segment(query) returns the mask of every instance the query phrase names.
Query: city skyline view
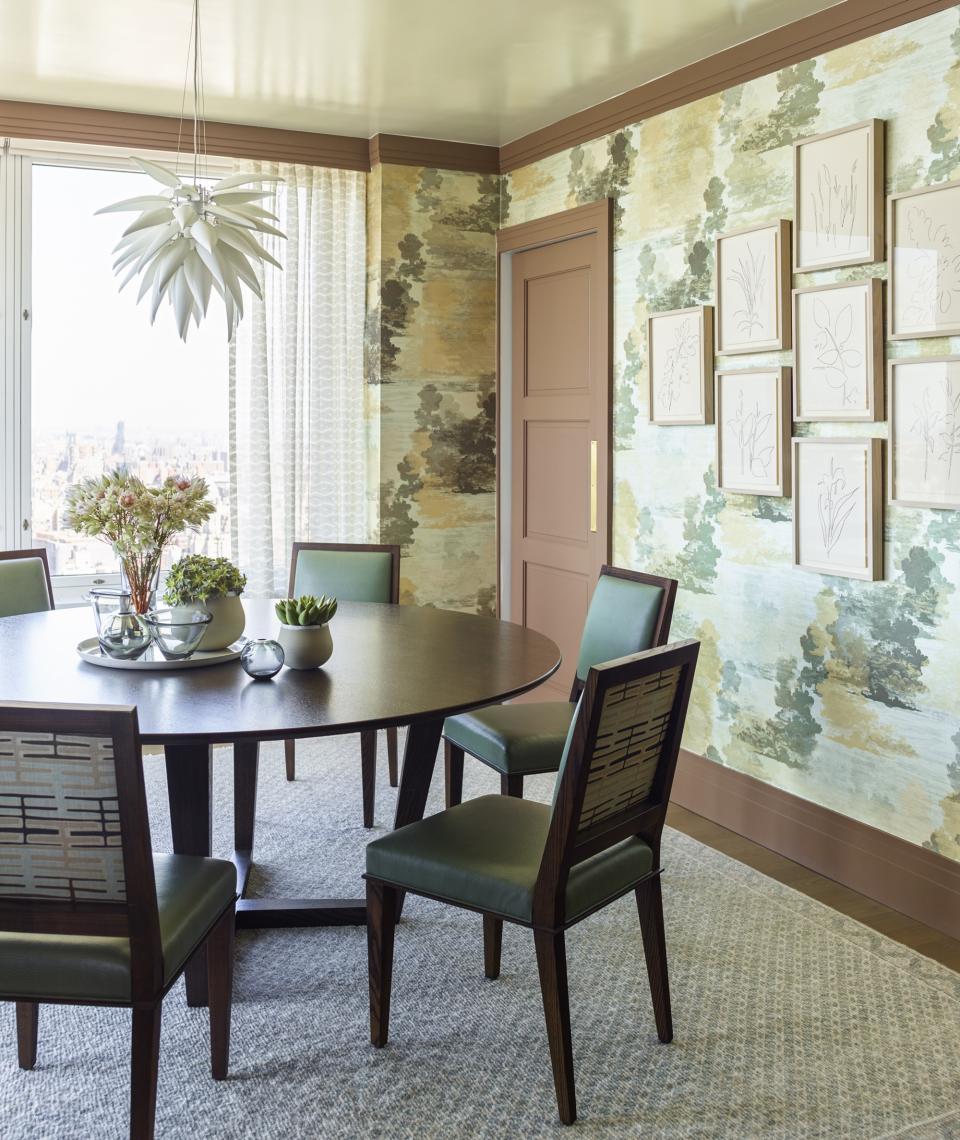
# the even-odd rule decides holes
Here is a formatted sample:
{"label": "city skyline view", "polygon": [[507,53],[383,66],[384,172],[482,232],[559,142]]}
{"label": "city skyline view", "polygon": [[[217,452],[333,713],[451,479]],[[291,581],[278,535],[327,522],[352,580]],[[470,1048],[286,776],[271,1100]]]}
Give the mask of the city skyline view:
{"label": "city skyline view", "polygon": [[112,270],[113,249],[131,218],[122,214],[95,214],[103,205],[155,190],[148,176],[131,171],[34,163],[32,181],[33,245],[31,392],[31,527],[33,544],[46,548],[53,575],[114,573],[118,562],[107,543],[77,535],[62,524],[66,491],[74,482],[122,465],[152,486],[173,472],[205,477],[217,510],[199,534],[185,533],[166,555],[172,561],[183,550],[230,556],[230,536],[227,452],[229,351],[224,325],[215,312],[198,328],[192,327],[186,344],[179,339],[166,300],[161,305],[154,325],[149,321],[149,296],[137,303],[137,281],[121,290]]}

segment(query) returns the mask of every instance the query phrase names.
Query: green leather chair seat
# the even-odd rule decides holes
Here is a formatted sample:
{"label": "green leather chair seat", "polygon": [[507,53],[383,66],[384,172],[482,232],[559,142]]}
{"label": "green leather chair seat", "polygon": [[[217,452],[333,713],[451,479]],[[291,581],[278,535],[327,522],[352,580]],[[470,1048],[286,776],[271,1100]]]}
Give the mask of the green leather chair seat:
{"label": "green leather chair seat", "polygon": [[509,775],[524,775],[557,770],[576,705],[570,702],[545,702],[525,704],[498,705],[448,718],[444,722],[443,735],[447,740],[482,760],[501,773]]}
{"label": "green leather chair seat", "polygon": [[[373,877],[441,899],[526,922],[531,922],[534,889],[550,825],[551,808],[544,804],[503,796],[485,796],[470,801],[396,830],[368,844],[366,851],[366,872]],[[604,901],[627,891],[652,869],[652,850],[635,836],[579,864],[570,870],[566,899],[566,916],[570,921]]]}
{"label": "green leather chair seat", "polygon": [[389,552],[312,550],[304,549],[297,554],[294,595],[313,594],[318,596],[325,593],[343,600],[362,602],[390,602],[392,597],[392,559]]}
{"label": "green leather chair seat", "polygon": [[47,587],[43,563],[39,557],[26,557],[0,561],[0,617],[47,611],[51,608]]}
{"label": "green leather chair seat", "polygon": [[[129,941],[125,938],[22,934],[2,932],[0,936],[0,992],[6,997],[32,997],[127,1002],[131,997]],[[236,869],[231,862],[194,856],[154,854],[154,867],[164,968],[164,985],[170,981],[216,920],[236,896]]]}

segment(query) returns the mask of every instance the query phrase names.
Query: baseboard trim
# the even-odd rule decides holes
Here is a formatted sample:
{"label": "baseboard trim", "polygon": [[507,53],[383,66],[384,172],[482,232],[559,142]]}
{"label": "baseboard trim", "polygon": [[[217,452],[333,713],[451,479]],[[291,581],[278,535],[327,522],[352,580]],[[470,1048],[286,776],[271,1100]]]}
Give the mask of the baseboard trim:
{"label": "baseboard trim", "polygon": [[671,801],[775,852],[952,937],[960,939],[960,863],[818,805],[682,749],[677,767]]}

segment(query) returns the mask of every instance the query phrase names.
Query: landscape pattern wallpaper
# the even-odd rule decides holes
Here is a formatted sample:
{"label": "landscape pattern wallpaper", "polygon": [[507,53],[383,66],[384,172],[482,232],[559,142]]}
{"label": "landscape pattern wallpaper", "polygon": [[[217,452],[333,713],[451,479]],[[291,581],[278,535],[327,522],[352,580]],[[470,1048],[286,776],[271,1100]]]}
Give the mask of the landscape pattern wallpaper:
{"label": "landscape pattern wallpaper", "polygon": [[[644,330],[649,313],[715,302],[714,243],[718,234],[793,216],[793,140],[875,117],[886,121],[886,194],[960,178],[960,10],[956,7],[738,86],[499,177],[385,166],[371,176],[369,379],[379,491],[379,533],[403,545],[405,599],[492,614],[495,604],[495,228],[530,220],[607,196],[615,198],[613,556],[616,564],[676,576],[681,583],[672,633],[702,640],[702,651],[684,745],[708,758],[948,856],[960,858],[960,513],[885,505],[884,580],[873,583],[811,573],[793,566],[791,499],[721,493],[717,486],[715,427],[650,425]],[[796,423],[794,436],[887,436],[887,423]],[[886,342],[888,358],[960,353],[960,337]],[[887,276],[885,262],[794,276],[794,287]],[[793,365],[792,351],[723,357],[720,369]]]}

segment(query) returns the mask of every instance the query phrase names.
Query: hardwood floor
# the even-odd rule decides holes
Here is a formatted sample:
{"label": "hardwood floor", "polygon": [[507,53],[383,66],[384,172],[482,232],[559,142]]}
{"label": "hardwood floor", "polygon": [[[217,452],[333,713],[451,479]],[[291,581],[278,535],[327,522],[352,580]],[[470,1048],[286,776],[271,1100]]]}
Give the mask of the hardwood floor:
{"label": "hardwood floor", "polygon": [[684,808],[671,804],[667,816],[668,825],[729,856],[805,894],[883,934],[955,970],[960,971],[960,942],[763,847]]}

